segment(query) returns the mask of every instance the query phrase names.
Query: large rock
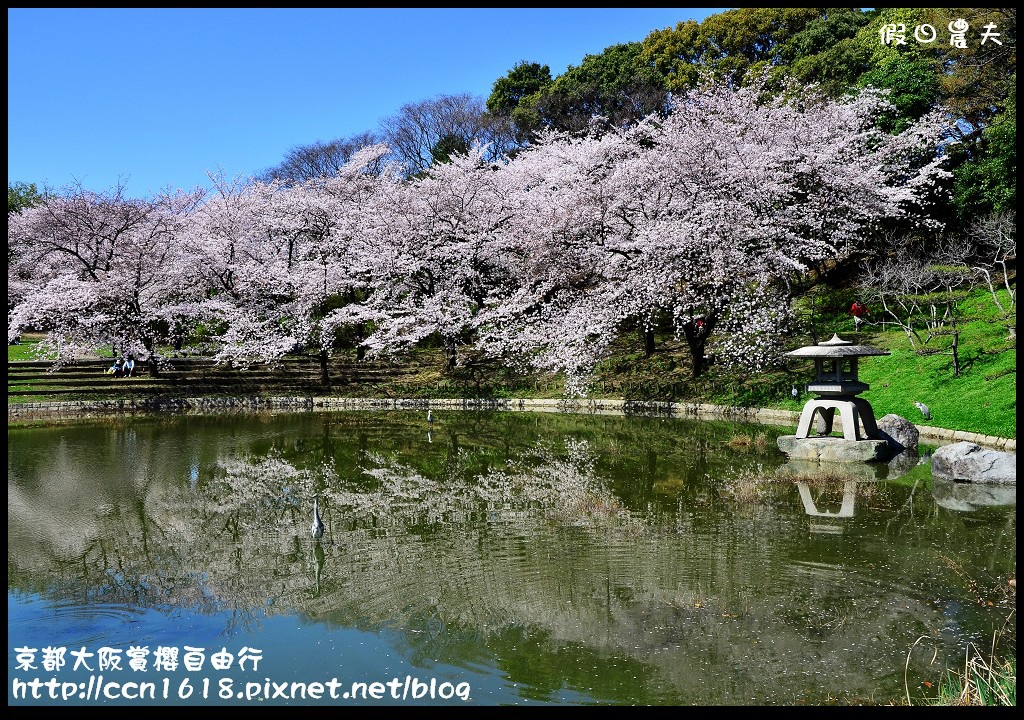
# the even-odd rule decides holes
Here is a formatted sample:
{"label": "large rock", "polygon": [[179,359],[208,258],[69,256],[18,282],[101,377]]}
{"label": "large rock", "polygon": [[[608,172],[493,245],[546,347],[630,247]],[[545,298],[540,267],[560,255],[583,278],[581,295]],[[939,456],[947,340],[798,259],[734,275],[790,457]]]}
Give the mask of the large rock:
{"label": "large rock", "polygon": [[940,447],[932,454],[932,477],[962,482],[989,483],[1016,483],[1016,459],[1015,454],[984,448],[974,443],[964,441]]}
{"label": "large rock", "polygon": [[893,447],[894,452],[899,452],[903,450],[915,451],[918,447],[919,431],[913,423],[904,417],[894,414],[888,414],[877,421],[877,427],[882,438],[888,440]]}
{"label": "large rock", "polygon": [[808,460],[820,462],[868,462],[883,461],[889,458],[892,453],[888,441],[880,439],[874,440],[860,440],[854,441],[832,436],[813,438],[800,438],[791,435],[778,437],[777,443],[780,450],[794,460]]}

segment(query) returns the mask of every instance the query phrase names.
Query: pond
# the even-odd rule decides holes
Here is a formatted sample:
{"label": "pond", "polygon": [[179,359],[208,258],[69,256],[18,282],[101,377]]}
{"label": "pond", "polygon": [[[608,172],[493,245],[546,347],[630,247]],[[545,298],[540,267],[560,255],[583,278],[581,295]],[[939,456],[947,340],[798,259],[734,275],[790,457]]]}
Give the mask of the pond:
{"label": "pond", "polygon": [[[630,705],[735,705],[891,703],[924,697],[948,668],[962,667],[967,648],[1016,643],[1007,579],[1015,576],[1015,490],[932,483],[927,453],[854,476],[815,477],[786,462],[774,439],[790,429],[666,418],[436,410],[433,424],[412,410],[247,415],[139,417],[41,427],[8,427],[8,704],[45,704]],[[314,495],[327,530],[319,541],[310,535]]]}

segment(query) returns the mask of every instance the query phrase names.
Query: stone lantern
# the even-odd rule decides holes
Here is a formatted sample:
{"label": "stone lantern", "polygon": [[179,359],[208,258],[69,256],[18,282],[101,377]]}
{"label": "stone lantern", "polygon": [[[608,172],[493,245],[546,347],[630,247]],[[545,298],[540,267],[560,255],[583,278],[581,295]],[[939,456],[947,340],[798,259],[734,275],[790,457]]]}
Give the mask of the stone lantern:
{"label": "stone lantern", "polygon": [[[818,396],[808,401],[802,410],[795,436],[779,437],[779,448],[794,458],[840,460],[881,460],[886,458],[890,449],[888,442],[880,435],[870,403],[857,395],[869,389],[869,385],[857,379],[859,357],[889,355],[888,351],[843,340],[834,334],[832,338],[816,345],[803,347],[788,353],[789,357],[809,357],[815,360],[815,380],[807,385],[808,390]],[[837,410],[842,421],[843,438],[830,438]],[[822,421],[822,432],[811,435],[817,415]]]}

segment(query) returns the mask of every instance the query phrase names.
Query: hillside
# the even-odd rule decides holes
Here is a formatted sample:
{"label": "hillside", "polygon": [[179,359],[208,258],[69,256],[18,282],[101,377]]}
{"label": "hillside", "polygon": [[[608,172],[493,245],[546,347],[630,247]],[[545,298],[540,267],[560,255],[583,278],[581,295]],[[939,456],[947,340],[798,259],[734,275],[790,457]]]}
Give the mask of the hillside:
{"label": "hillside", "polygon": [[[878,322],[868,324],[863,333],[855,334],[852,319],[844,313],[822,314],[814,322],[820,338],[831,337],[831,333],[890,351],[890,356],[864,359],[859,376],[872,387],[863,396],[871,402],[878,417],[894,412],[920,424],[1016,439],[1016,340],[1008,337],[1006,327],[997,322],[995,308],[990,296],[979,288],[961,304],[965,319],[960,338],[961,375],[953,376],[950,355],[942,352],[936,337],[914,351],[900,328]],[[653,354],[646,355],[638,332],[623,332],[593,376],[589,397],[700,402],[732,406],[764,407],[799,410],[810,396],[803,392],[796,401],[790,396],[792,385],[802,389],[813,376],[813,363],[789,359],[779,368],[757,373],[726,369],[713,365],[700,379],[692,380],[685,343],[665,333],[657,335]],[[556,398],[565,396],[562,377],[551,375],[522,376],[493,361],[472,363],[447,374],[442,371],[443,355],[440,349],[425,347],[394,363],[395,372],[381,374],[369,381],[337,383],[319,392],[342,396],[387,397],[519,397]],[[231,394],[232,386],[212,384],[207,374],[202,383],[163,388],[162,393],[201,394]],[[28,396],[18,394],[28,386],[12,384],[9,376],[9,402],[98,397],[66,391],[60,394]],[[9,361],[35,359],[35,340],[28,336],[21,345],[9,346]],[[354,365],[350,353],[332,358],[332,366],[342,368]],[[267,394],[288,394],[295,390],[248,384]],[[813,342],[809,335],[793,335],[790,350]],[[110,384],[119,397],[132,396],[129,384]],[[925,402],[933,416],[925,422],[913,401]],[[255,367],[251,373],[265,372]]]}

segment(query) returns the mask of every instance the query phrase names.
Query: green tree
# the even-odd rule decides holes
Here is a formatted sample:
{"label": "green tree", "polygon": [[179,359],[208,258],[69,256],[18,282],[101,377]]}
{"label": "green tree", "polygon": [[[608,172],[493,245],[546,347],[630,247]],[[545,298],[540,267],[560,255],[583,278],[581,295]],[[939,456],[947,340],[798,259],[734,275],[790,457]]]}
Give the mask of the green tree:
{"label": "green tree", "polygon": [[453,134],[449,134],[442,137],[431,149],[431,153],[434,164],[446,163],[450,162],[453,155],[462,154],[467,154],[471,147],[465,138]]}
{"label": "green tree", "polygon": [[956,47],[947,42],[934,44],[934,52],[938,61],[936,71],[943,103],[956,117],[962,118],[973,131],[986,127],[1003,108],[1016,86],[1015,61],[1015,8],[933,8],[926,11],[925,18],[938,29],[946,29],[951,22],[963,20],[970,26],[963,47]]}
{"label": "green tree", "polygon": [[514,147],[509,148],[512,154],[518,149],[527,146],[532,135],[542,124],[536,108],[538,96],[553,83],[549,66],[523,60],[513,67],[506,76],[495,81],[492,91],[485,104],[489,113],[504,120],[510,130]]}
{"label": "green tree", "polygon": [[860,87],[872,87],[889,90],[894,109],[879,119],[879,125],[890,132],[897,133],[902,131],[934,106],[939,101],[939,90],[938,77],[928,62],[922,59],[914,60],[902,56],[886,60],[884,64],[861,75],[858,81]]}
{"label": "green tree", "polygon": [[847,90],[862,74],[870,69],[870,50],[855,40],[857,33],[870,21],[871,15],[854,8],[835,8],[826,10],[825,15],[808,22],[804,29],[792,36],[779,51],[785,64],[779,67],[803,83],[819,83],[830,95],[838,96]]}
{"label": "green tree", "polygon": [[993,119],[990,125],[982,131],[979,141],[975,144],[964,144],[962,152],[970,156],[954,171],[954,202],[961,220],[964,224],[993,213],[999,214],[1014,211],[1016,207],[1016,151],[1015,88],[1007,100],[1003,111]]}
{"label": "green tree", "polygon": [[666,110],[668,97],[664,77],[643,62],[641,56],[642,44],[634,42],[610,46],[598,55],[587,55],[578,67],[571,66],[550,85],[530,98],[542,125],[554,129],[578,132],[590,128],[594,116],[604,117],[611,126],[621,127],[630,125],[648,115]]}
{"label": "green tree", "polygon": [[759,71],[761,67],[778,65],[784,63],[783,50],[791,39],[811,22],[824,16],[826,10],[819,8],[740,8],[709,16],[701,25],[701,32],[703,49],[702,62],[718,75],[733,74],[735,82],[742,83],[747,71]]}
{"label": "green tree", "polygon": [[550,86],[553,82],[549,66],[523,60],[516,64],[507,75],[497,80],[493,85],[492,92],[486,102],[487,110],[493,114],[508,116],[517,108],[522,100],[543,90]]}
{"label": "green tree", "polygon": [[699,78],[703,51],[701,35],[701,24],[691,19],[678,24],[675,28],[653,30],[642,42],[638,60],[664,78],[665,86],[670,92],[680,93],[695,86]]}
{"label": "green tree", "polygon": [[739,8],[709,16],[700,23],[689,21],[678,24],[675,29],[653,31],[642,43],[640,58],[645,65],[663,76],[666,89],[678,93],[694,86],[699,79],[701,70],[708,70],[720,77],[731,75],[735,83],[742,83],[749,72],[757,74],[764,68],[778,68],[788,63],[787,53],[792,54],[794,49],[790,44],[810,23],[827,17],[826,8]]}
{"label": "green tree", "polygon": [[45,193],[39,191],[34,183],[14,182],[9,181],[8,194],[8,213],[19,212],[29,207],[39,204],[45,197]]}

